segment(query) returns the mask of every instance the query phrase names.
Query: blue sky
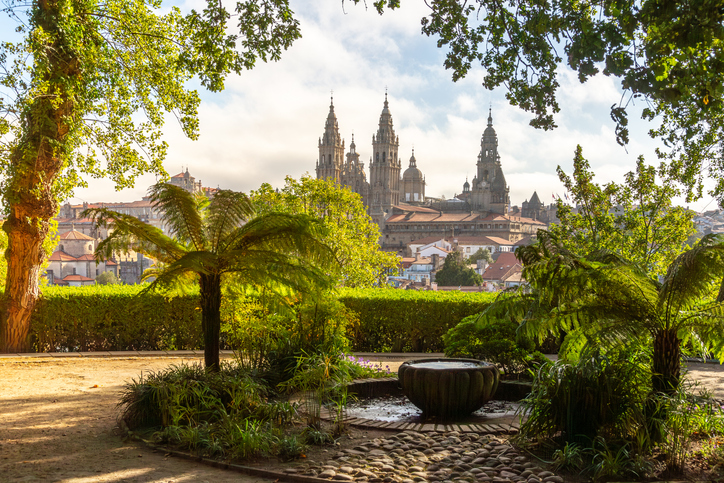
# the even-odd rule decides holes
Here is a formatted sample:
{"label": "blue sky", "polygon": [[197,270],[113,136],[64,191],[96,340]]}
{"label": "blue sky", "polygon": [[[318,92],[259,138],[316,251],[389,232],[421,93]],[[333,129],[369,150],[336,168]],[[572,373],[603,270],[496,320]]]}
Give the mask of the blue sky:
{"label": "blue sky", "polygon": [[[386,87],[395,128],[400,139],[400,154],[405,169],[414,145],[417,164],[427,178],[427,195],[450,197],[461,191],[465,178],[474,176],[477,156],[490,105],[492,109],[503,169],[509,184],[512,204],[519,205],[536,190],[543,202],[552,202],[552,194],[564,194],[555,171],[557,164],[570,174],[575,146],[580,143],[600,182],[622,181],[624,173],[634,169],[637,156],[643,154],[649,163],[655,163],[655,143],[646,134],[649,127],[632,112],[631,142],[625,150],[616,143],[608,108],[621,99],[617,81],[601,75],[582,85],[573,73],[561,67],[559,98],[562,111],[556,115],[557,130],[546,132],[528,126],[530,115],[506,103],[503,90],[487,91],[482,87],[483,69],[476,66],[464,80],[453,83],[449,72],[442,67],[446,51],[436,48],[436,39],[420,34],[420,20],[427,8],[423,2],[403,2],[402,9],[379,16],[375,11],[335,0],[291,1],[301,23],[302,38],[283,54],[281,62],[258,65],[254,70],[229,78],[224,93],[202,95],[200,114],[201,138],[197,141],[186,140],[171,117],[165,135],[170,147],[165,167],[171,176],[186,168],[205,185],[249,192],[264,182],[280,187],[286,174],[297,178],[306,173],[313,174],[318,154],[317,145],[329,109],[330,91],[334,91],[334,103],[342,137],[348,147],[353,132],[357,149],[366,165],[371,154],[371,138],[377,127]],[[77,190],[73,201],[129,201],[140,198],[155,177],[139,177],[136,188],[115,192],[111,183],[91,179],[89,188]],[[712,200],[708,196],[690,207],[700,210]],[[200,7],[199,2],[189,1],[180,8]],[[0,27],[5,32],[6,21]]]}

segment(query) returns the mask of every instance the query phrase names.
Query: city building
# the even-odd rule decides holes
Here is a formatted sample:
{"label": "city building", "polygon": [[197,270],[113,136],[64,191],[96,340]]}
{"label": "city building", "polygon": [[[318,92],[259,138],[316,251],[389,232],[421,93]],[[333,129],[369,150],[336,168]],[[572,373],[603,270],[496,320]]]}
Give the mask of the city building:
{"label": "city building", "polygon": [[94,257],[94,253],[97,246],[97,240],[76,230],[72,230],[58,234],[58,246],[48,259],[48,266],[46,270],[46,276],[50,285],[62,285],[77,286],[94,284],[97,276],[104,272],[109,271],[118,277],[118,264],[114,260],[96,261]]}

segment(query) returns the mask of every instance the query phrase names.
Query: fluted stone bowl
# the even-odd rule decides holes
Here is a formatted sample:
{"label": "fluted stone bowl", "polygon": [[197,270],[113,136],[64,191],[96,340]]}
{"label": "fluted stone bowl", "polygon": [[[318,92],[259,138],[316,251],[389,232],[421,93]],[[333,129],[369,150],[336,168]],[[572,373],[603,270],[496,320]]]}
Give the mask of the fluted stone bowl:
{"label": "fluted stone bowl", "polygon": [[499,371],[493,364],[473,359],[438,359],[425,359],[403,362],[398,371],[398,378],[404,394],[416,406],[422,410],[422,418],[427,419],[453,420],[463,418],[480,408],[493,397],[499,382]]}

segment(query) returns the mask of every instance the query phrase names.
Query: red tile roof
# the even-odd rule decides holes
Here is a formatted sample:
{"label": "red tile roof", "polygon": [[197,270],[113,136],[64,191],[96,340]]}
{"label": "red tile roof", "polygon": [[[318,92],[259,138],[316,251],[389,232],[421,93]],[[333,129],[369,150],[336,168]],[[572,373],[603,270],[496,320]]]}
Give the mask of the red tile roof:
{"label": "red tile roof", "polygon": [[489,266],[486,269],[482,276],[484,280],[501,280],[502,275],[503,276],[513,269],[516,265],[523,268],[513,252],[501,252],[495,262]]}
{"label": "red tile roof", "polygon": [[75,230],[70,230],[72,231],[65,232],[58,235],[60,239],[67,240],[94,240],[93,238],[80,232]]}
{"label": "red tile roof", "polygon": [[62,279],[64,282],[77,281],[93,281],[93,279],[81,275],[75,274],[73,275],[68,275]]}
{"label": "red tile roof", "polygon": [[50,261],[74,261],[77,259],[76,258],[60,250],[55,250],[48,259]]}

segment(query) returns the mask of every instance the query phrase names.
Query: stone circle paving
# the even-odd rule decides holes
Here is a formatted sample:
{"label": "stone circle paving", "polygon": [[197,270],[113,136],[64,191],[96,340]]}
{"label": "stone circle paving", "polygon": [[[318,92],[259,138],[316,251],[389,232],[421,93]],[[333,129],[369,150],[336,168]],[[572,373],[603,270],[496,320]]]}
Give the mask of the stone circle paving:
{"label": "stone circle paving", "polygon": [[481,482],[504,483],[513,482],[542,483],[563,483],[563,478],[542,468],[502,439],[493,435],[484,435],[454,431],[422,433],[408,430],[388,437],[375,439],[351,449],[341,450],[330,459],[322,462],[309,461],[295,467],[286,469],[285,473],[339,481],[365,481],[371,483],[460,482]]}

